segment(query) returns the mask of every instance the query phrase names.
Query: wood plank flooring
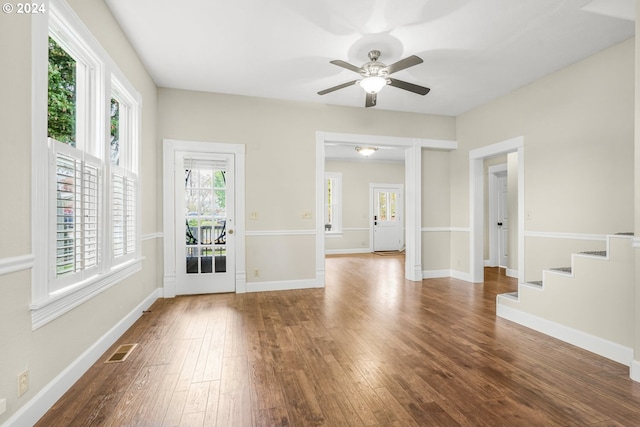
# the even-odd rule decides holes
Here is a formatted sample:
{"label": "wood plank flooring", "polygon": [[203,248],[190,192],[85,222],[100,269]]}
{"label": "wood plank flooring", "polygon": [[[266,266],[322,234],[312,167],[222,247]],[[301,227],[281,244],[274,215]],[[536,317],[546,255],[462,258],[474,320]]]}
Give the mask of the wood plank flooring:
{"label": "wood plank flooring", "polygon": [[[486,269],[483,284],[473,284],[453,279],[432,279],[417,283],[405,281],[402,257],[365,255],[327,257],[326,289],[178,297],[160,300],[54,405],[37,426],[531,426],[640,426],[640,385],[628,379],[628,368],[495,316],[496,294],[517,290],[515,281],[504,276],[504,270]],[[102,364],[120,344],[140,343],[124,363]]]}

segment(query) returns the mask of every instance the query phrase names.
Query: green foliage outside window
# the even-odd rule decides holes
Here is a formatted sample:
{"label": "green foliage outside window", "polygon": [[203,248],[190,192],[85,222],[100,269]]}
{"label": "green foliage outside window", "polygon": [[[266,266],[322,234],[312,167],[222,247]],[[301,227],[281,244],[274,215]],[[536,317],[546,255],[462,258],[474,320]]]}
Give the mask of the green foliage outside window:
{"label": "green foliage outside window", "polygon": [[48,136],[61,142],[76,146],[76,61],[49,36],[48,51]]}

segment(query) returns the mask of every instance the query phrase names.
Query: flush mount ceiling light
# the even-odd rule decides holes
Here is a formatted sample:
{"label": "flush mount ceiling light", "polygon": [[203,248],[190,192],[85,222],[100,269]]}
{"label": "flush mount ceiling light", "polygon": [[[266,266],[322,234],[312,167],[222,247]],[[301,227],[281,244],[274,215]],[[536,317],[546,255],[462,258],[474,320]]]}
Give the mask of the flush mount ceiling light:
{"label": "flush mount ceiling light", "polygon": [[357,146],[355,149],[358,153],[366,157],[367,157],[372,154],[376,151],[378,150],[378,148],[372,147],[363,147]]}

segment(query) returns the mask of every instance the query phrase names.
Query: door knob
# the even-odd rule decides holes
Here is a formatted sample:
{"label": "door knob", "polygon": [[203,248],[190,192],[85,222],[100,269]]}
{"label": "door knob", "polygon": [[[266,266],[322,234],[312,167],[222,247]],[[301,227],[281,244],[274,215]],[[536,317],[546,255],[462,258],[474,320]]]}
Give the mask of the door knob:
{"label": "door knob", "polygon": [[232,230],[231,228],[229,231],[228,229],[228,234],[233,234],[234,232],[233,228]]}
{"label": "door knob", "polygon": [[497,224],[498,226],[502,226],[504,224],[502,222],[498,222]]}

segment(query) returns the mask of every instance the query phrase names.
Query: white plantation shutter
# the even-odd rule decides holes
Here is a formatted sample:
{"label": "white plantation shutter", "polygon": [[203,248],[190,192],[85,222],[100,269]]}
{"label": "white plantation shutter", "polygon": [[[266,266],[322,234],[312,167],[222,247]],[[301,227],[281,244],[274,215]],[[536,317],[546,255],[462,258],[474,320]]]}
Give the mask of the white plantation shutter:
{"label": "white plantation shutter", "polygon": [[112,178],[112,198],[111,202],[112,208],[112,236],[113,240],[112,249],[114,259],[118,262],[131,258],[136,253],[136,197],[137,177],[131,172],[118,167],[113,167]]}
{"label": "white plantation shutter", "polygon": [[114,258],[121,257],[124,253],[125,226],[124,223],[124,207],[125,203],[124,199],[124,177],[114,173],[112,176],[112,209],[113,245],[112,249]]}
{"label": "white plantation shutter", "polygon": [[125,194],[126,198],[125,211],[126,233],[126,254],[134,254],[136,250],[136,192],[137,182],[131,178],[127,178],[125,182]]}
{"label": "white plantation shutter", "polygon": [[85,153],[70,146],[51,139],[50,142],[55,161],[55,225],[54,229],[55,237],[55,266],[53,274],[58,284],[55,288],[59,288],[63,283],[80,280],[96,273],[100,255],[99,246],[99,216],[101,164],[99,160]]}

